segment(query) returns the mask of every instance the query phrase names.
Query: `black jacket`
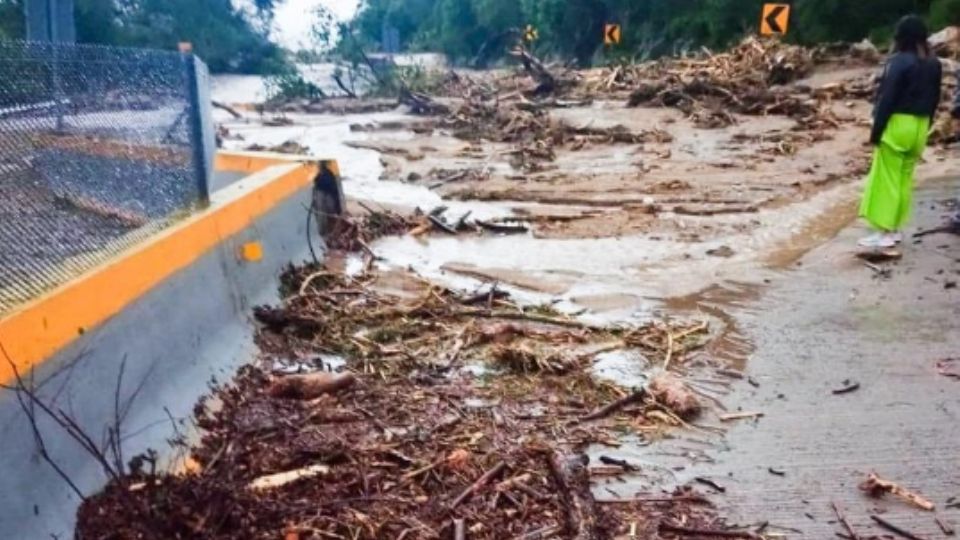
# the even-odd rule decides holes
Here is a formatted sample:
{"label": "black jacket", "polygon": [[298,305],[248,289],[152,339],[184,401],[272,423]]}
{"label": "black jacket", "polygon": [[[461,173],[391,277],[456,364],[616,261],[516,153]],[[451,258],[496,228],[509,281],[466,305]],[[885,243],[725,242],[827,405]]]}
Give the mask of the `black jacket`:
{"label": "black jacket", "polygon": [[938,58],[920,58],[914,53],[898,52],[888,60],[881,82],[874,111],[874,121],[870,139],[872,144],[879,144],[890,117],[897,112],[919,116],[926,116],[933,120],[940,100],[942,68]]}
{"label": "black jacket", "polygon": [[[960,119],[960,84],[958,84],[954,98],[951,113],[953,118]],[[960,80],[960,69],[958,69],[956,73],[956,77],[959,82]]]}

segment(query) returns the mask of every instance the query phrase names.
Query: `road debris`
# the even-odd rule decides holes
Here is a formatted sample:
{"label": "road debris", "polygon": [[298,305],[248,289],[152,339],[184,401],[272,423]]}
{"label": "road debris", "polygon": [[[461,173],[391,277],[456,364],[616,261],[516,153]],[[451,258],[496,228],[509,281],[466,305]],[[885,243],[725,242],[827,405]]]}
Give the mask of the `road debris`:
{"label": "road debris", "polygon": [[873,263],[865,261],[864,264],[865,267],[871,270],[876,278],[885,279],[889,279],[892,275],[892,268],[887,268],[881,267]]}
{"label": "road debris", "polygon": [[763,537],[750,531],[727,529],[708,529],[685,526],[668,522],[664,522],[660,524],[660,530],[664,532],[673,533],[685,536],[689,536],[713,538],[732,538],[754,540],[763,540]]}
{"label": "road debris", "polygon": [[[698,126],[709,128],[723,127],[737,122],[730,112],[751,115],[780,114],[792,117],[807,126],[823,126],[836,125],[837,120],[810,95],[804,95],[800,90],[782,86],[806,75],[815,64],[814,51],[797,46],[750,37],[728,52],[690,59],[684,58],[670,59],[634,67],[633,78],[644,81],[630,95],[628,106],[635,106],[651,103],[679,109],[692,118]],[[843,94],[860,91],[836,88],[837,92]]]}
{"label": "road debris", "polygon": [[835,395],[840,395],[856,391],[860,388],[860,383],[853,381],[849,379],[845,379],[842,383],[841,387],[833,389],[832,392]]}
{"label": "road debris", "polygon": [[927,540],[899,526],[898,526],[875,514],[871,514],[870,517],[879,525],[883,528],[900,536],[909,540]]}
{"label": "road debris", "polygon": [[878,263],[889,262],[899,260],[902,258],[902,251],[891,248],[889,249],[877,249],[861,250],[856,252],[855,256],[870,263]]}
{"label": "road debris", "polygon": [[955,530],[952,525],[943,518],[939,516],[935,516],[934,519],[937,524],[940,528],[943,533],[947,536],[955,536]]}
{"label": "road debris", "polygon": [[274,397],[311,400],[326,394],[334,393],[350,387],[357,381],[352,373],[314,372],[316,373],[286,375],[276,378],[269,386],[268,393]]}
{"label": "road debris", "polygon": [[720,493],[726,493],[726,488],[712,480],[704,477],[695,477],[694,480],[698,483],[705,485]]}
{"label": "road debris", "polygon": [[722,414],[718,416],[719,420],[723,422],[728,422],[743,419],[756,419],[760,418],[764,416],[764,412],[737,412],[735,413]]}
{"label": "road debris", "polygon": [[607,456],[602,455],[598,457],[602,463],[619,467],[627,472],[635,472],[640,470],[640,468],[622,459],[614,458]]}
{"label": "road debris", "polygon": [[873,497],[880,497],[886,493],[890,493],[926,511],[932,511],[936,508],[933,503],[922,496],[911,491],[891,481],[886,480],[871,472],[863,483],[860,484],[860,489]]}
{"label": "road debris", "polygon": [[[699,322],[655,322],[631,327],[586,325],[543,306],[518,306],[494,289],[467,293],[437,287],[411,274],[404,296],[381,290],[376,272],[350,276],[313,265],[289,269],[281,278],[282,304],[255,310],[262,327],[256,338],[265,364],[247,366],[194,410],[203,436],[190,453],[196,467],[179,473],[133,471],[128,482],[113,483],[84,503],[78,515],[77,535],[97,537],[107,532],[125,538],[205,538],[346,537],[358,539],[468,537],[472,540],[549,537],[584,540],[615,537],[631,530],[646,538],[665,522],[735,534],[732,538],[751,538],[726,526],[688,490],[645,502],[598,503],[591,494],[585,446],[614,440],[618,430],[670,429],[661,412],[670,405],[657,402],[645,388],[630,391],[592,376],[588,350],[617,340],[664,355],[670,335],[688,336],[707,331]],[[341,355],[347,363],[336,372],[274,374],[275,358],[287,358],[308,370],[320,352]],[[636,469],[624,460],[601,459],[624,473]],[[481,365],[490,374],[478,378],[462,367]],[[675,361],[683,364],[688,348],[674,348]],[[506,363],[504,350],[525,352]],[[135,483],[143,488],[132,492],[124,486]]]}
{"label": "road debris", "polygon": [[278,145],[270,146],[259,145],[255,143],[247,146],[245,149],[249,151],[270,152],[277,153],[301,155],[305,156],[310,155],[310,149],[298,142],[293,140],[288,140]]}
{"label": "road debris", "polygon": [[279,488],[285,485],[304,479],[326,474],[330,472],[330,468],[325,465],[312,465],[298,469],[272,474],[256,478],[248,485],[251,490],[258,491]]}
{"label": "road debris", "polygon": [[860,540],[860,536],[856,532],[847,520],[845,516],[835,502],[831,502],[831,506],[838,520],[843,526],[850,538],[850,540]]}
{"label": "road debris", "polygon": [[960,358],[954,357],[938,360],[935,366],[938,373],[944,376],[957,379],[960,379]]}
{"label": "road debris", "polygon": [[330,249],[350,252],[361,251],[370,252],[369,244],[380,237],[391,235],[402,235],[414,230],[418,225],[417,221],[385,209],[381,210],[368,209],[365,215],[357,216],[346,214],[335,217],[333,229],[327,236],[326,242]]}
{"label": "road debris", "polygon": [[648,385],[648,390],[655,399],[682,418],[689,419],[697,415],[702,407],[695,394],[685,383],[672,374],[662,373],[653,378]]}

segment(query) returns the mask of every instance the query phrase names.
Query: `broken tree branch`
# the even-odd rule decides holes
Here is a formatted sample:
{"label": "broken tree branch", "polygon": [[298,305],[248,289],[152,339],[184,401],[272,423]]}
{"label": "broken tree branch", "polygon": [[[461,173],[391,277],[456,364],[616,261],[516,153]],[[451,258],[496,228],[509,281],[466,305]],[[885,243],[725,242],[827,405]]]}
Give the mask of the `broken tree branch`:
{"label": "broken tree branch", "polygon": [[230,106],[224,103],[212,99],[211,103],[213,107],[218,108],[227,112],[236,119],[240,119],[244,116]]}
{"label": "broken tree branch", "polygon": [[887,530],[910,540],[926,540],[926,539],[902,528],[876,515],[869,516],[879,525],[883,528]]}
{"label": "broken tree branch", "polygon": [[451,509],[455,508],[461,503],[486,484],[505,470],[507,465],[506,462],[501,461],[492,468],[487,471],[476,481],[465,490],[451,503],[450,507]]}
{"label": "broken tree branch", "polygon": [[860,540],[859,536],[852,527],[847,520],[845,516],[841,511],[838,506],[835,502],[831,502],[831,505],[839,521],[843,526],[852,540]]}
{"label": "broken tree branch", "polygon": [[754,540],[762,540],[762,537],[750,531],[711,529],[688,527],[668,522],[661,522],[658,528],[662,531],[688,536],[726,538],[730,538]]}
{"label": "broken tree branch", "polygon": [[626,396],[608,404],[580,418],[580,422],[585,422],[599,419],[610,415],[629,405],[642,402],[648,394],[645,389],[641,389],[634,391]]}

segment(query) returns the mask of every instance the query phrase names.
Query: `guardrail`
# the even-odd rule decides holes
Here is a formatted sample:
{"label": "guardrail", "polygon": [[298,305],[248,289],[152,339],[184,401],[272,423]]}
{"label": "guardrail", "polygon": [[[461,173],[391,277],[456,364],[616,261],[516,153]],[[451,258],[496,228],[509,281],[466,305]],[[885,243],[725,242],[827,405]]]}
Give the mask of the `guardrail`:
{"label": "guardrail", "polygon": [[65,44],[1,41],[0,46],[0,316],[79,275],[207,203],[214,148],[213,130],[209,121],[208,77],[205,65],[193,55],[172,52]]}

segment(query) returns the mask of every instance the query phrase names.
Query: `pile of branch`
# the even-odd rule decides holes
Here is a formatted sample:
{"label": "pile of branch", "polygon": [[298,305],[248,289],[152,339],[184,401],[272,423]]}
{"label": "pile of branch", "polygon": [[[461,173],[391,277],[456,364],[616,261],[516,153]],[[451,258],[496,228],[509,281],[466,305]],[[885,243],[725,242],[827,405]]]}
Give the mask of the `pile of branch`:
{"label": "pile of branch", "polygon": [[[710,509],[697,506],[703,499],[684,492],[629,504],[604,505],[591,494],[589,461],[577,450],[593,442],[614,440],[616,430],[662,422],[645,411],[663,408],[644,392],[631,392],[591,376],[586,362],[571,362],[556,370],[556,359],[582,346],[593,346],[621,337],[657,346],[688,330],[664,324],[625,329],[588,326],[545,308],[531,309],[517,306],[495,289],[465,294],[425,284],[404,288],[415,297],[379,292],[375,274],[352,278],[315,266],[292,268],[281,278],[287,297],[281,305],[254,311],[263,326],[257,338],[265,361],[242,369],[232,383],[215,391],[216,406],[197,405],[196,420],[204,435],[193,451],[190,472],[174,474],[136,468],[82,504],[75,532],[79,538],[205,539],[314,538],[469,538],[475,540],[522,538],[601,539],[630,534],[655,537],[657,530],[678,523],[708,531],[728,531]],[[538,361],[482,378],[465,377],[453,367],[480,362],[502,369],[507,350],[537,350]],[[339,374],[324,373],[317,353],[340,354],[346,361]],[[271,368],[278,362],[295,362],[308,373],[291,374]]]}
{"label": "pile of branch", "polygon": [[751,115],[784,115],[810,125],[827,113],[818,100],[795,87],[785,86],[809,74],[815,62],[815,51],[803,47],[783,44],[777,41],[763,41],[751,36],[728,52],[716,54],[705,51],[701,57],[670,59],[621,69],[622,77],[634,86],[627,106],[651,105],[677,108],[692,118],[698,126],[707,128],[722,127],[735,123],[732,113]]}
{"label": "pile of branch", "polygon": [[391,235],[402,235],[409,232],[417,226],[417,221],[388,210],[376,210],[368,208],[366,214],[359,216],[348,214],[336,216],[332,230],[327,236],[326,240],[327,246],[331,249],[340,251],[355,252],[364,250],[369,251],[369,244],[379,238]]}
{"label": "pile of branch", "polygon": [[621,125],[604,128],[575,126],[554,119],[546,108],[525,106],[533,102],[521,101],[507,102],[477,98],[466,100],[445,119],[443,125],[451,130],[455,137],[471,141],[486,140],[513,144],[510,161],[515,168],[529,172],[539,169],[542,163],[555,160],[555,148],[579,149],[588,144],[633,144],[669,142],[673,137],[665,131],[655,127],[638,131],[632,131]]}

